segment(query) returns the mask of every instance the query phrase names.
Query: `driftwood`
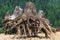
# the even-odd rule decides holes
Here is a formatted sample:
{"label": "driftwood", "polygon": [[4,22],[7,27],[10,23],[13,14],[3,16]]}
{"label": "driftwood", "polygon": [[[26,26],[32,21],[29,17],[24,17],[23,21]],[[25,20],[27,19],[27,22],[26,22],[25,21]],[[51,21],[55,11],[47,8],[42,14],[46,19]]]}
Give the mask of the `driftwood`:
{"label": "driftwood", "polygon": [[48,19],[44,18],[43,12],[44,13],[42,10],[37,14],[34,3],[30,2],[27,2],[25,6],[24,11],[18,6],[16,6],[14,11],[12,15],[8,14],[8,11],[3,21],[3,23],[7,23],[5,25],[5,27],[1,28],[6,30],[6,33],[11,34],[10,32],[11,30],[15,33],[13,34],[17,34],[13,37],[16,38],[14,37],[18,36],[18,38],[22,36],[20,35],[25,35],[25,37],[29,37],[27,36],[31,37],[32,36],[36,36],[38,32],[39,34],[40,31],[44,31],[42,32],[45,33],[46,37],[50,37],[49,36],[51,33],[52,31],[54,34],[55,31],[53,27],[51,27],[50,22],[49,23]]}
{"label": "driftwood", "polygon": [[[17,24],[17,20],[19,20],[21,18],[23,10],[19,7],[21,6],[16,6],[13,14],[11,15],[10,16],[9,12],[7,12],[4,18],[3,23],[6,23],[6,26],[1,29],[7,29],[11,28],[12,26]],[[8,27],[9,27],[10,28],[8,28]]]}
{"label": "driftwood", "polygon": [[[51,25],[48,19],[44,17],[44,16],[43,12],[44,13],[41,9],[38,14],[38,17],[40,21],[40,25],[39,30],[40,32],[41,30],[46,34],[47,37],[49,33],[49,36],[53,31],[55,34],[56,31]],[[45,31],[43,31],[43,30],[44,30]]]}

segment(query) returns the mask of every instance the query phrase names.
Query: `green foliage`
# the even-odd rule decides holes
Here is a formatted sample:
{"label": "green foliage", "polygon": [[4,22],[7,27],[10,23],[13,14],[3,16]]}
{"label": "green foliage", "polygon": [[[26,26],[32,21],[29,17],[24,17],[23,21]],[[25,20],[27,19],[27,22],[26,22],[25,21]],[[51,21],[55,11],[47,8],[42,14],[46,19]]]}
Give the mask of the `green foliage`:
{"label": "green foliage", "polygon": [[2,21],[4,17],[6,12],[9,11],[10,11],[10,14],[12,14],[15,7],[17,5],[21,6],[21,8],[24,8],[26,2],[33,2],[36,6],[37,13],[39,10],[43,10],[45,13],[45,15],[50,21],[53,25],[55,27],[59,27],[60,25],[60,0],[0,0],[0,26],[1,28],[3,25],[1,22]]}
{"label": "green foliage", "polygon": [[0,33],[4,33],[5,35],[6,31],[7,30],[1,30]]}

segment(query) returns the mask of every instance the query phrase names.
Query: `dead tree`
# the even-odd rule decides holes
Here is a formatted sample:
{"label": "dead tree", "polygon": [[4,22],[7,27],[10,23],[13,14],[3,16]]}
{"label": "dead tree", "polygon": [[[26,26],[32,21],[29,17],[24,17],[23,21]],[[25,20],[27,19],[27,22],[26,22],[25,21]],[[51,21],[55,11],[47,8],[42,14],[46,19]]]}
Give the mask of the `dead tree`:
{"label": "dead tree", "polygon": [[[12,19],[15,24],[16,26],[18,22],[18,19],[19,21],[22,15],[23,9],[20,8],[20,6],[16,6],[14,11],[12,15],[11,16],[11,21]],[[11,26],[13,27],[12,30],[14,28],[18,30],[18,27],[15,27]],[[18,24],[18,26],[19,26],[19,25]]]}
{"label": "dead tree", "polygon": [[[13,30],[15,30],[15,29],[17,30],[16,27],[15,27],[11,29],[11,27],[13,27],[13,25],[16,25],[17,24],[17,20],[19,20],[21,17],[22,16],[22,12],[23,10],[20,8],[20,6],[16,6],[15,9],[14,13],[11,15],[8,14],[9,12],[8,11],[3,21],[4,23],[6,23],[5,27],[3,27],[2,29],[6,29],[7,31],[10,31],[10,29],[13,31]],[[6,21],[6,22],[5,21]],[[10,29],[9,28],[10,28]],[[8,33],[8,32],[7,33]]]}
{"label": "dead tree", "polygon": [[[52,31],[53,29],[50,24],[50,23],[47,18],[45,18],[43,13],[45,13],[41,10],[40,9],[38,16],[37,14],[34,3],[30,2],[27,2],[25,6],[24,11],[19,7],[21,6],[16,6],[14,11],[12,15],[9,15],[7,11],[7,13],[4,19],[5,21],[2,22],[6,23],[4,28],[1,29],[6,29],[7,33],[10,32],[10,28],[13,32],[14,30],[15,35],[16,34],[14,37],[14,39],[17,35],[19,39],[19,36],[20,38],[22,34],[23,35],[27,37],[27,36],[31,37],[32,36],[37,36],[35,35],[39,32],[37,31],[41,31],[41,30],[45,33],[46,37],[49,37],[50,33],[54,31]],[[22,15],[22,13],[23,13],[23,14]],[[16,32],[17,33],[15,33],[15,32]]]}
{"label": "dead tree", "polygon": [[40,11],[38,15],[40,21],[40,25],[39,30],[42,30],[46,35],[46,37],[50,37],[47,35],[51,35],[49,34],[56,31],[53,29],[55,28],[51,27],[49,20],[48,22],[48,19],[44,18],[43,11]]}
{"label": "dead tree", "polygon": [[5,15],[4,20],[1,22],[3,23],[7,22],[9,20],[10,14],[8,10]]}
{"label": "dead tree", "polygon": [[[26,18],[27,24],[27,28],[29,32],[30,35],[35,34],[36,34],[37,29],[36,29],[38,24],[39,18],[38,20],[37,13],[35,7],[35,5],[31,2],[27,2],[25,7],[23,15],[26,17],[22,17],[24,21]],[[36,32],[33,32],[33,28],[34,30]],[[34,25],[36,26],[33,26]]]}
{"label": "dead tree", "polygon": [[44,17],[44,13],[43,10],[39,10],[38,16],[39,18],[43,18]]}
{"label": "dead tree", "polygon": [[20,6],[16,6],[14,11],[13,14],[8,18],[11,20],[15,20],[20,19],[22,15],[23,9],[20,8]]}

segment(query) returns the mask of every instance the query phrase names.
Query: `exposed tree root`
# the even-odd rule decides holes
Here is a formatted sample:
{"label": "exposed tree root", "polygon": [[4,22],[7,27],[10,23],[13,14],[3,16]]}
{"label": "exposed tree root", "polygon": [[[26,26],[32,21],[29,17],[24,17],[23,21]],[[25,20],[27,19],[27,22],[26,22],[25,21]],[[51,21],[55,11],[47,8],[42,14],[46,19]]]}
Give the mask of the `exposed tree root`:
{"label": "exposed tree root", "polygon": [[[14,37],[18,36],[18,38],[23,37],[23,35],[26,37],[37,36],[35,35],[41,31],[44,33],[45,33],[45,37],[50,37],[51,33],[54,33],[55,31],[56,30],[52,27],[51,26],[49,21],[47,20],[49,19],[44,18],[43,11],[40,11],[39,14],[37,14],[34,3],[30,2],[27,2],[25,6],[24,11],[21,10],[19,6],[16,7],[13,14],[10,16],[11,15],[6,15],[3,21],[4,24],[5,22],[5,27],[4,27],[1,29],[5,29],[7,34],[9,34],[10,31],[13,30],[11,31],[15,33],[13,34],[17,34],[13,37],[16,38]],[[11,34],[11,33],[10,32],[10,34]]]}

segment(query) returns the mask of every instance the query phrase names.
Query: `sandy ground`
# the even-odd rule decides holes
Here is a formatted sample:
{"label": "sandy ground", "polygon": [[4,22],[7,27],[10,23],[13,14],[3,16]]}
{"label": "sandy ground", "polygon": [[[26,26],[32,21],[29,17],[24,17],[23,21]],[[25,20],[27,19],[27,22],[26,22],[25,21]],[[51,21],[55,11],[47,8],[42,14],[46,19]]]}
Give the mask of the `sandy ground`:
{"label": "sandy ground", "polygon": [[[30,38],[26,38],[22,39],[24,38],[18,39],[11,39],[15,36],[13,35],[8,35],[0,34],[0,40],[60,40],[60,32],[56,32],[55,34],[51,33],[51,38],[45,39],[47,38],[36,38],[38,37]],[[41,34],[37,34],[40,36],[45,36],[42,32]]]}

